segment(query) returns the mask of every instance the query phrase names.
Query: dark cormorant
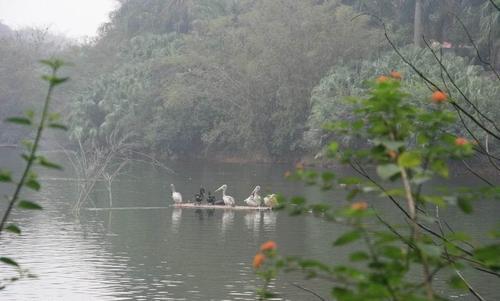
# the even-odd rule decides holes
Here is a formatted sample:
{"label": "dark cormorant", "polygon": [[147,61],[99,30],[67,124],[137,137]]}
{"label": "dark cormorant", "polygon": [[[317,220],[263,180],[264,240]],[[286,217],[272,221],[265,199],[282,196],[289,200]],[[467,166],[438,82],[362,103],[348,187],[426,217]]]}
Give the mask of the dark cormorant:
{"label": "dark cormorant", "polygon": [[195,200],[197,204],[201,204],[202,200],[203,202],[205,191],[206,190],[202,187],[203,188],[200,188],[199,194],[198,192],[195,196]]}
{"label": "dark cormorant", "polygon": [[208,204],[213,205],[214,205],[216,201],[216,197],[212,195],[211,196],[211,192],[209,190],[207,200]]}

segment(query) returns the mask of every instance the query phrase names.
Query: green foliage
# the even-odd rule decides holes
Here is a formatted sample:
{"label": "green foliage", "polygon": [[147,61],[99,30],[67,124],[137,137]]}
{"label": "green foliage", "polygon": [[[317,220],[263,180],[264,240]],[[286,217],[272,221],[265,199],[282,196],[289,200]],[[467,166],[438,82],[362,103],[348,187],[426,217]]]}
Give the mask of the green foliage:
{"label": "green foliage", "polygon": [[41,206],[33,202],[24,200],[22,200],[18,202],[18,207],[23,209],[36,210],[41,210],[42,208]]}
{"label": "green foliage", "polygon": [[[308,121],[310,135],[319,141],[318,136],[328,134],[328,131],[321,131],[325,123],[330,123],[342,120],[355,121],[352,102],[345,102],[344,97],[357,97],[367,95],[370,89],[369,80],[384,74],[389,74],[391,70],[398,70],[402,75],[404,92],[408,94],[410,103],[418,107],[431,107],[429,88],[421,78],[393,52],[388,52],[380,57],[346,64],[335,65],[329,75],[323,78],[318,86],[314,88],[311,100],[311,114]],[[500,111],[495,101],[500,97],[500,88],[497,81],[484,75],[483,67],[469,65],[466,59],[452,54],[444,54],[443,63],[448,69],[453,79],[461,89],[475,104],[480,110],[493,120],[500,120]],[[400,52],[433,81],[441,83],[442,71],[430,51],[411,47],[407,47]],[[430,126],[439,124],[440,118],[453,118],[450,112],[440,116],[434,115],[423,115],[419,117]],[[447,78],[445,83],[450,89],[454,100],[465,107],[471,108]],[[471,122],[466,120],[466,124],[481,139],[486,137],[484,132]],[[456,134],[462,136],[469,135],[458,119],[453,129]],[[353,136],[347,135],[341,135],[342,142],[353,142]],[[316,150],[321,146],[316,143],[312,143]],[[425,132],[420,139],[426,139]],[[383,128],[379,120],[376,124]],[[478,114],[473,115],[479,118]]]}
{"label": "green foliage", "polygon": [[[33,141],[26,140],[22,142],[28,152],[20,156],[27,162],[19,180],[13,181],[12,174],[9,170],[0,169],[0,181],[10,184],[15,186],[13,195],[8,198],[7,206],[1,217],[0,226],[0,235],[5,231],[20,235],[22,230],[15,224],[6,224],[15,205],[20,209],[31,210],[42,210],[40,205],[30,200],[20,199],[20,194],[24,187],[27,187],[37,191],[41,189],[41,185],[38,181],[36,173],[32,171],[33,167],[37,165],[47,168],[56,169],[63,169],[60,165],[52,162],[42,156],[37,155],[37,150],[41,140],[44,129],[59,118],[57,113],[50,113],[49,108],[54,88],[60,85],[68,80],[68,78],[56,76],[58,71],[64,64],[62,60],[55,59],[41,61],[42,64],[47,66],[52,70],[50,74],[42,76],[42,79],[48,83],[48,90],[38,122],[35,122],[36,114],[32,111],[27,111],[24,117],[9,117],[4,121],[24,126],[27,126],[36,131]],[[25,271],[21,269],[18,263],[12,259],[7,257],[0,257],[0,261],[6,264],[17,268],[18,273],[18,277],[13,277],[7,280],[13,282],[25,276]],[[4,288],[6,284],[0,283],[0,289]]]}
{"label": "green foliage", "polygon": [[[336,143],[328,143],[329,156],[351,166],[360,174],[361,178],[338,178],[330,172],[324,178],[329,184],[326,189],[342,186],[348,190],[347,199],[351,203],[338,209],[330,203],[310,204],[303,198],[293,198],[283,204],[291,214],[305,214],[311,211],[315,216],[351,228],[334,240],[333,247],[339,247],[356,242],[354,251],[349,255],[350,264],[328,264],[312,259],[274,257],[274,265],[268,268],[275,276],[281,271],[300,271],[307,277],[331,280],[333,298],[340,301],[369,300],[449,300],[434,289],[433,281],[438,271],[455,274],[449,281],[452,288],[474,290],[463,277],[460,268],[469,267],[497,275],[500,268],[500,244],[493,242],[480,245],[472,244],[468,234],[443,229],[441,219],[435,212],[448,205],[457,205],[466,213],[472,213],[471,200],[491,200],[500,198],[500,187],[461,188],[450,191],[444,190],[438,195],[425,192],[424,184],[435,178],[446,178],[449,162],[470,157],[473,153],[470,141],[450,135],[447,131],[455,122],[453,115],[440,104],[421,106],[413,98],[403,91],[404,84],[395,79],[384,78],[368,83],[370,89],[367,98],[354,98],[350,100],[352,123],[329,127],[338,133],[347,134],[363,142],[363,147],[352,149],[341,147]],[[359,200],[364,195],[382,198],[394,202],[407,222],[402,225],[392,224],[367,203]],[[316,183],[317,173],[300,167],[290,178],[303,180],[307,183]],[[365,172],[366,166],[375,167],[378,177]],[[422,271],[418,278],[414,277],[416,271]],[[258,275],[268,283],[271,279]],[[385,187],[391,180],[390,189]],[[438,231],[431,230],[437,225]]]}
{"label": "green foliage", "polygon": [[[104,34],[97,47],[110,47],[109,54],[115,58],[96,67],[98,74],[91,73],[92,78],[84,89],[79,88],[75,102],[71,110],[72,136],[85,138],[102,137],[112,129],[119,128],[124,132],[137,131],[137,137],[143,137],[142,144],[154,150],[174,155],[198,155],[214,153],[239,154],[267,160],[276,156],[301,150],[299,144],[309,112],[308,100],[311,90],[320,78],[339,57],[361,58],[371,52],[381,32],[371,27],[367,17],[358,18],[356,23],[350,21],[356,12],[337,1],[328,1],[321,4],[303,0],[283,1],[193,1],[165,1],[126,1],[112,19],[112,26]],[[188,16],[186,20],[170,21],[167,11],[185,10]],[[162,22],[170,24],[163,27]]]}
{"label": "green foliage", "polygon": [[361,238],[363,234],[361,231],[357,230],[353,230],[353,231],[345,233],[334,241],[334,246],[341,246],[355,241]]}

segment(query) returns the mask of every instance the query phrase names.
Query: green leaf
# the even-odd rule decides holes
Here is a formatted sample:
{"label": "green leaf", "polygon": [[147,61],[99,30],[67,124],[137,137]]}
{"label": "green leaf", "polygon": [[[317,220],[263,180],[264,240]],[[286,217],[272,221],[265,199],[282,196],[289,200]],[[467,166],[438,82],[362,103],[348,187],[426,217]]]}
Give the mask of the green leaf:
{"label": "green leaf", "polygon": [[423,145],[428,143],[429,141],[429,140],[428,136],[424,133],[419,133],[417,136],[417,143]]}
{"label": "green leaf", "polygon": [[371,257],[365,252],[361,251],[358,251],[351,253],[349,257],[351,261],[355,262],[367,260]]}
{"label": "green leaf", "polygon": [[355,230],[345,233],[335,240],[334,245],[335,246],[339,246],[343,245],[348,244],[357,240],[361,238],[362,234],[363,233],[359,230]]}
{"label": "green leaf", "polygon": [[49,59],[45,60],[40,60],[40,63],[48,66],[55,70],[56,70],[65,65],[66,65],[64,61],[57,59]]}
{"label": "green leaf", "polygon": [[405,191],[401,188],[395,188],[393,189],[389,189],[384,192],[383,192],[379,195],[383,196],[387,196],[386,195],[394,197],[398,197],[403,196],[405,195]]}
{"label": "green leaf", "polygon": [[41,187],[40,183],[36,180],[36,179],[32,178],[26,181],[24,185],[34,190],[39,191]]}
{"label": "green leaf", "polygon": [[471,238],[467,233],[458,231],[456,231],[446,235],[446,237],[448,240],[455,241],[459,241],[466,242],[471,240]]}
{"label": "green leaf", "polygon": [[335,174],[331,172],[323,172],[321,175],[323,181],[325,182],[329,182],[333,180],[335,178]]}
{"label": "green leaf", "polygon": [[0,169],[0,182],[12,182],[11,171],[7,170],[4,170]]}
{"label": "green leaf", "polygon": [[10,258],[6,257],[0,257],[0,261],[4,263],[9,265],[18,267],[19,266],[18,263]]}
{"label": "green leaf", "polygon": [[38,158],[38,163],[42,166],[52,169],[56,169],[61,170],[63,169],[62,166],[59,165],[50,161],[44,157],[40,156]]}
{"label": "green leaf", "polygon": [[397,165],[393,164],[387,164],[385,165],[381,165],[377,166],[377,173],[382,179],[386,180],[392,177],[400,172],[400,168]]}
{"label": "green leaf", "polygon": [[21,234],[21,232],[20,228],[13,224],[8,225],[5,229],[7,231],[17,234]]}
{"label": "green leaf", "polygon": [[445,206],[446,203],[445,202],[444,198],[440,196],[422,196],[422,198],[425,202],[433,204],[438,206],[441,207]]}
{"label": "green leaf", "polygon": [[304,205],[306,202],[305,198],[301,197],[293,197],[291,200],[291,204],[297,205],[300,206]]}
{"label": "green leaf", "polygon": [[343,178],[339,178],[338,182],[339,184],[350,185],[356,185],[361,183],[361,180],[359,178],[355,177],[341,177]]}
{"label": "green leaf", "polygon": [[476,249],[474,253],[474,257],[479,260],[483,262],[487,265],[495,268],[496,269],[500,269],[500,244],[494,244],[488,246]]}
{"label": "green leaf", "polygon": [[31,125],[31,120],[25,117],[10,117],[5,120],[5,121],[11,123],[23,125]]}
{"label": "green leaf", "polygon": [[432,162],[431,167],[432,165],[432,170],[434,171],[441,176],[445,178],[448,178],[449,174],[449,170],[447,164],[442,160],[436,160]]}
{"label": "green leaf", "polygon": [[321,204],[315,204],[311,206],[310,207],[313,213],[318,214],[324,213],[328,211],[329,210],[331,206],[327,204],[319,203]]}
{"label": "green leaf", "polygon": [[398,158],[398,164],[403,167],[408,168],[413,168],[419,166],[421,163],[421,157],[420,153],[416,152],[403,152]]}
{"label": "green leaf", "polygon": [[39,205],[36,203],[29,201],[25,200],[21,200],[20,202],[19,200],[18,207],[19,207],[23,209],[34,210],[42,210],[43,208]]}
{"label": "green leaf", "polygon": [[385,257],[396,260],[400,260],[404,259],[405,253],[405,249],[403,248],[390,245],[386,245],[381,248],[381,252]]}
{"label": "green leaf", "polygon": [[331,142],[328,146],[327,153],[329,157],[331,157],[335,156],[339,148],[339,144],[336,142]]}
{"label": "green leaf", "polygon": [[473,212],[473,208],[469,200],[465,199],[466,198],[459,197],[457,201],[457,204],[458,206],[464,213],[469,214]]}
{"label": "green leaf", "polygon": [[69,79],[68,77],[61,78],[56,76],[48,75],[44,75],[43,74],[42,79],[49,82],[52,86],[58,85],[63,83]]}
{"label": "green leaf", "polygon": [[333,288],[331,293],[335,300],[343,301],[354,300],[354,293],[351,291],[345,288],[341,287],[337,287]]}
{"label": "green leaf", "polygon": [[68,129],[65,125],[57,123],[50,123],[49,122],[48,127],[56,129],[60,129],[65,131],[69,130]]}

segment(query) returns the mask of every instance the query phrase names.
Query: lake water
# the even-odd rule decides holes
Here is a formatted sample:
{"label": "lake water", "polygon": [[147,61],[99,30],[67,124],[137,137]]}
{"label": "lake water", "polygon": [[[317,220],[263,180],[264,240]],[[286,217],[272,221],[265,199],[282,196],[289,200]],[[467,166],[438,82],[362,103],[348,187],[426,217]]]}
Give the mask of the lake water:
{"label": "lake water", "polygon": [[[39,201],[45,209],[37,212],[15,211],[11,218],[22,227],[23,235],[19,237],[4,233],[1,238],[0,255],[14,258],[38,278],[19,280],[0,292],[0,300],[255,300],[255,289],[260,284],[251,267],[252,258],[261,243],[271,239],[276,241],[282,254],[321,258],[329,262],[343,262],[350,247],[331,249],[331,242],[346,229],[310,216],[290,217],[284,212],[267,212],[170,208],[169,184],[174,183],[185,199],[191,198],[201,185],[213,191],[222,184],[228,184],[228,193],[240,201],[248,196],[255,185],[262,185],[262,194],[276,192],[292,195],[301,195],[313,200],[326,200],[339,205],[345,204],[342,197],[344,192],[322,193],[315,188],[284,180],[283,173],[292,166],[282,165],[235,164],[213,164],[195,162],[171,164],[172,173],[143,164],[135,164],[122,176],[113,183],[113,207],[163,207],[159,209],[107,210],[100,211],[82,210],[79,217],[72,216],[71,210],[77,196],[76,182],[66,180],[73,177],[70,167],[64,172],[42,172],[43,190],[31,198]],[[488,202],[479,202],[473,216],[465,216],[453,208],[446,212],[446,218],[452,226],[479,236],[498,222],[499,205]],[[297,288],[293,284],[314,290],[328,300],[330,284],[317,280],[305,280],[298,274],[286,274],[272,284],[274,290],[281,293],[281,300],[320,300],[310,294]],[[487,300],[500,300],[499,279],[466,271],[466,275]],[[107,190],[101,185],[96,190],[88,207],[109,208]],[[446,289],[445,276],[438,276],[436,288],[457,300],[474,300],[465,292],[457,292]],[[387,218],[395,220],[401,217],[384,198],[372,202]],[[0,166],[14,168],[18,157],[14,152],[1,151]],[[454,176],[452,180],[455,184],[478,183],[467,176]],[[9,275],[9,271],[2,266],[1,276]],[[7,192],[7,186],[0,186],[2,194]],[[342,174],[348,174],[349,170],[338,170]]]}

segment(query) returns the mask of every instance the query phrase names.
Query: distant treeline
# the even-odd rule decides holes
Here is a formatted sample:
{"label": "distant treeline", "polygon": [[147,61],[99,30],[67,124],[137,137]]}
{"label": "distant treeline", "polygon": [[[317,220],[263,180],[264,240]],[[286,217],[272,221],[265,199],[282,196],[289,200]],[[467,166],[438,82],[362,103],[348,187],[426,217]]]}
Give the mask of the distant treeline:
{"label": "distant treeline", "polygon": [[[456,16],[466,25],[483,58],[492,62],[498,67],[500,63],[500,15],[484,0],[464,1],[310,0],[123,0],[120,7],[111,14],[111,21],[101,27],[99,37],[82,45],[64,45],[43,41],[39,50],[27,44],[34,41],[0,43],[0,84],[1,116],[10,115],[38,97],[33,61],[49,49],[75,64],[71,73],[72,81],[58,97],[70,125],[72,140],[106,142],[106,137],[117,130],[128,135],[144,150],[167,156],[213,158],[230,156],[258,160],[282,160],[320,151],[324,137],[321,125],[327,121],[350,118],[350,108],[343,100],[346,96],[366,94],[366,81],[395,69],[399,70],[416,101],[425,101],[424,95],[428,95],[427,87],[392,51],[383,35],[383,28],[376,18],[360,14],[368,12],[384,21],[392,38],[407,56],[439,81],[440,71],[431,54],[424,49],[414,33],[422,33],[439,51],[444,50],[444,61],[453,72],[456,81],[493,120],[500,120],[499,86],[483,68],[468,38]],[[415,7],[421,7],[421,22],[415,22]],[[6,135],[2,132],[0,139],[10,141],[14,135]],[[12,34],[8,34],[1,39],[16,41]],[[353,137],[340,137],[348,142]],[[0,26],[0,35],[6,30]],[[459,125],[455,131],[464,131]]]}

